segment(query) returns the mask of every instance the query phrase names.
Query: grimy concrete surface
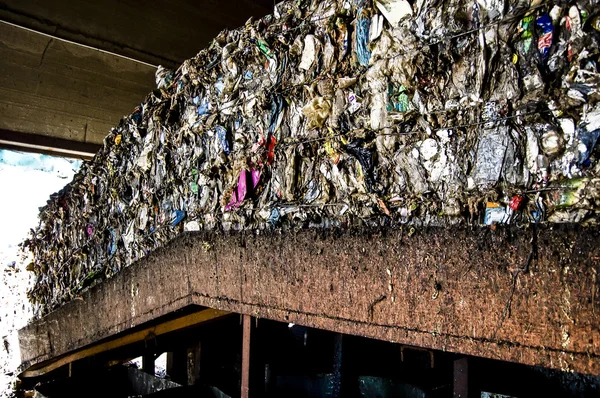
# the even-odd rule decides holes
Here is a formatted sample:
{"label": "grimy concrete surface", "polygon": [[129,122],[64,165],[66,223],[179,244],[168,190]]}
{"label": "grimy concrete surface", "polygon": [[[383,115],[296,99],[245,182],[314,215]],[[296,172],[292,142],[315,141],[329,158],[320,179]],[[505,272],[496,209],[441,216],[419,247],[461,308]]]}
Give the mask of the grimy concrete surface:
{"label": "grimy concrete surface", "polygon": [[[33,141],[38,144],[34,147],[62,148],[60,140],[99,145],[111,128],[117,125],[123,116],[132,112],[135,108],[155,86],[154,75],[157,65],[176,68],[186,59],[193,57],[222,30],[241,26],[252,16],[259,18],[271,12],[274,4],[269,0],[160,0],[150,2],[101,0],[90,1],[72,0],[0,0],[0,142],[3,147],[26,147]],[[55,142],[39,144],[39,136],[60,139]],[[125,56],[129,59],[92,49],[94,48]],[[13,133],[24,135],[18,139],[8,139]],[[87,48],[73,43],[82,44],[93,48]]]}
{"label": "grimy concrete surface", "polygon": [[100,144],[111,128],[117,125],[122,117],[132,111],[154,87],[154,68],[137,62],[54,39],[0,22],[0,129],[21,133],[28,133],[84,143]]}
{"label": "grimy concrete surface", "polygon": [[190,305],[198,305],[270,319],[434,349],[591,374],[600,374],[599,315],[597,275],[600,267],[600,232],[596,229],[567,225],[520,228],[448,228],[404,229],[333,231],[311,230],[274,232],[265,234],[245,233],[220,234],[198,233],[185,234],[117,275],[84,293],[81,300],[74,300],[19,332],[23,370],[131,328]]}
{"label": "grimy concrete surface", "polygon": [[245,23],[251,17],[259,18],[273,12],[273,0],[159,0],[145,1],[123,0],[96,0],[92,1],[72,0],[0,0],[0,19],[59,37],[126,56],[152,64],[176,67],[186,59],[193,57],[213,39],[221,30],[237,28]]}

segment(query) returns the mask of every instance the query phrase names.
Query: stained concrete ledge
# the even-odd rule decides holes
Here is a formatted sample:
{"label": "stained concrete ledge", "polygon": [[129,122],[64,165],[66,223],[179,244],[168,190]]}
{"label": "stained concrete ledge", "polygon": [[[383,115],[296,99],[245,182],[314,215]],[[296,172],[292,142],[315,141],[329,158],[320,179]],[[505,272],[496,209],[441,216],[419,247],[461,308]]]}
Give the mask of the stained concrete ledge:
{"label": "stained concrete ledge", "polygon": [[83,299],[71,302],[19,331],[23,368],[32,367],[191,305],[199,305],[281,321],[435,349],[584,373],[600,374],[598,283],[597,277],[600,266],[600,234],[598,229],[565,225],[552,227],[500,228],[494,230],[479,228],[427,228],[409,234],[408,229],[345,231],[302,230],[264,234],[244,233],[221,234],[187,233],[84,294]]}

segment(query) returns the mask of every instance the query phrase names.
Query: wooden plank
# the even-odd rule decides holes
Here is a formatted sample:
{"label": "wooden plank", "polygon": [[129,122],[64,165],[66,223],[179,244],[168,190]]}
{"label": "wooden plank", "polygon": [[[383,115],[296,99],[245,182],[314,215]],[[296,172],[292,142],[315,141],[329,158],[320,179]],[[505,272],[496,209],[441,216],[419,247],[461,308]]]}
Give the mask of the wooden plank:
{"label": "wooden plank", "polygon": [[158,336],[193,326],[228,315],[230,312],[211,309],[206,309],[199,312],[188,315],[157,325],[151,326],[115,339],[94,345],[74,352],[55,360],[35,366],[30,369],[23,372],[20,377],[25,378],[41,376],[51,371],[75,361],[121,347],[146,340],[149,336]]}

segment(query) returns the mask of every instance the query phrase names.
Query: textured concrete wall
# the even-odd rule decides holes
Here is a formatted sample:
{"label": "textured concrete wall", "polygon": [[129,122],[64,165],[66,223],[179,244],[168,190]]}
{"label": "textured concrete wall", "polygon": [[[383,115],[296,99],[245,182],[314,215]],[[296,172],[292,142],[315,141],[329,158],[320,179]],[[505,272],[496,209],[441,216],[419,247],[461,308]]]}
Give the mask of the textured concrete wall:
{"label": "textured concrete wall", "polygon": [[75,300],[20,331],[22,357],[27,366],[39,363],[192,304],[196,304],[260,317],[435,349],[600,375],[600,349],[596,342],[600,339],[597,295],[600,252],[599,230],[568,226],[535,229],[430,229],[417,231],[409,237],[408,230],[336,232],[312,231],[275,233],[271,235],[236,234],[223,236],[187,234],[84,294],[82,300]]}

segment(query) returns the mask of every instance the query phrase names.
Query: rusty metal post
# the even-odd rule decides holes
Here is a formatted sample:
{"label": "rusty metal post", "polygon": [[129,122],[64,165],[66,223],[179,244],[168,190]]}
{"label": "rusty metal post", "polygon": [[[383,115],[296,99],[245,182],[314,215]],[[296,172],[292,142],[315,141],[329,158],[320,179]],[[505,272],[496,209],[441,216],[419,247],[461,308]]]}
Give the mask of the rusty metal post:
{"label": "rusty metal post", "polygon": [[469,398],[469,366],[468,358],[466,357],[454,361],[454,380],[453,384],[454,398]]}
{"label": "rusty metal post", "polygon": [[241,385],[241,398],[249,398],[249,384],[250,376],[249,378],[250,368],[250,345],[251,323],[251,316],[247,315],[243,315],[243,326],[242,349],[242,362]]}
{"label": "rusty metal post", "polygon": [[343,350],[343,334],[339,333],[335,335],[334,342],[333,374],[333,387],[332,398],[338,398],[342,396],[342,379],[343,381],[342,372]]}
{"label": "rusty metal post", "polygon": [[172,377],[172,376],[175,372],[174,359],[174,353],[172,352],[167,352],[166,355],[166,374]]}
{"label": "rusty metal post", "polygon": [[187,365],[187,369],[188,385],[195,385],[199,382],[200,378],[201,360],[201,342],[197,342],[197,343],[188,348],[187,355],[188,364]]}
{"label": "rusty metal post", "polygon": [[171,376],[171,380],[174,382],[185,386],[187,383],[187,349],[179,347],[167,353],[167,374]]}
{"label": "rusty metal post", "polygon": [[155,375],[155,358],[153,353],[146,353],[142,358],[142,370],[147,373],[153,375]]}

